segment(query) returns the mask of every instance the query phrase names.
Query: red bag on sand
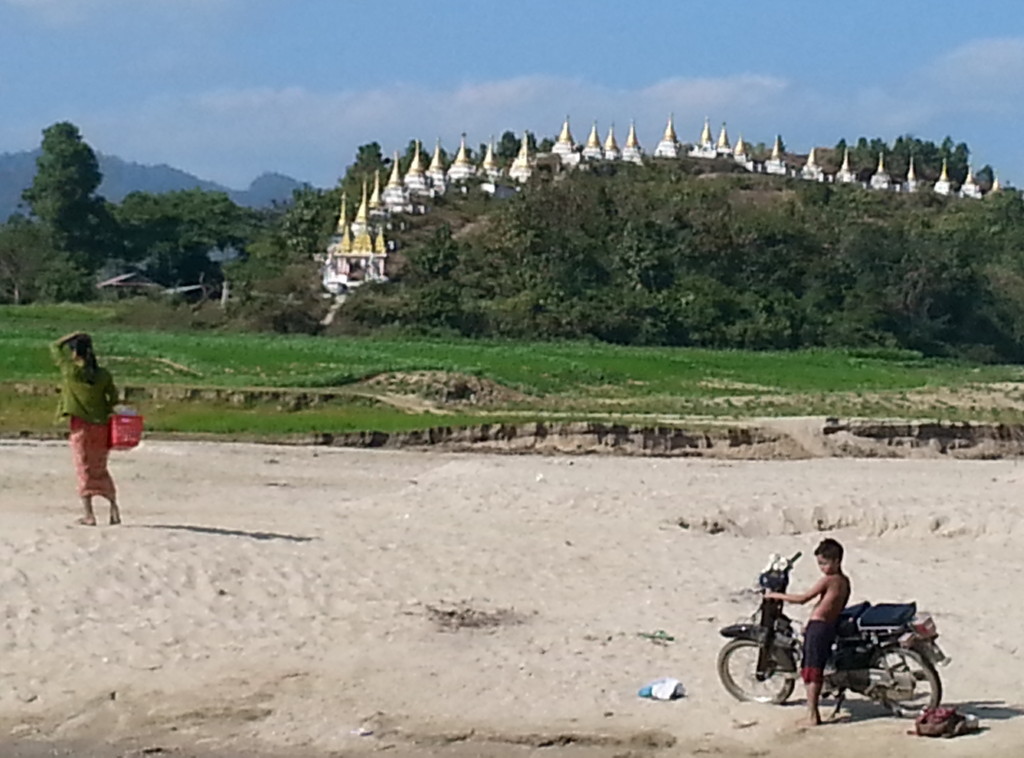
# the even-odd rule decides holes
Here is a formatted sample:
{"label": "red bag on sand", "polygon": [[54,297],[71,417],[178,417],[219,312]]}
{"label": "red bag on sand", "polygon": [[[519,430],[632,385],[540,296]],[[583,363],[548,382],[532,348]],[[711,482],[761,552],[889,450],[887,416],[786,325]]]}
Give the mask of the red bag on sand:
{"label": "red bag on sand", "polygon": [[112,449],[123,450],[131,449],[137,446],[141,440],[143,431],[143,417],[139,415],[117,414],[110,418],[110,445]]}
{"label": "red bag on sand", "polygon": [[954,708],[942,707],[924,709],[918,716],[915,722],[915,732],[918,736],[937,737],[951,737],[966,733],[966,718]]}

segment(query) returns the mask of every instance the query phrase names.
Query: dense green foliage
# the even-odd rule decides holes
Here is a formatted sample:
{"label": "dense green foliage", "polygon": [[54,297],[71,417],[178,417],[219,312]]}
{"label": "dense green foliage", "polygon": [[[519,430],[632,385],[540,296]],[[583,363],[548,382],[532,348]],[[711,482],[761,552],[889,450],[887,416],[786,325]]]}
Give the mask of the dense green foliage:
{"label": "dense green foliage", "polygon": [[409,252],[409,266],[400,284],[361,290],[345,308],[362,323],[427,327],[465,335],[545,339],[590,337],[623,344],[785,349],[812,346],[895,346],[936,354],[958,353],[982,360],[1024,358],[1024,209],[1018,193],[999,193],[977,203],[923,194],[903,195],[744,174],[715,177],[691,176],[684,162],[643,167],[609,164],[568,174],[561,181],[541,183],[499,208],[472,233],[455,238],[442,228],[431,241]]}
{"label": "dense green foliage", "polygon": [[[535,340],[592,339],[621,344],[788,350],[809,347],[884,347],[987,361],[1024,359],[1024,205],[1017,191],[993,194],[980,202],[920,194],[866,192],[855,186],[819,184],[744,173],[731,162],[682,159],[644,165],[601,163],[558,174],[545,162],[532,184],[512,200],[499,202],[474,190],[434,199],[428,215],[392,218],[389,236],[403,247],[389,262],[390,284],[364,286],[348,299],[332,331],[404,330],[422,334]],[[320,332],[328,304],[319,286],[317,261],[334,229],[343,189],[353,204],[376,172],[386,174],[392,162],[375,142],[361,147],[336,189],[298,189],[289,205],[258,213],[238,206],[223,193],[198,190],[159,194],[135,193],[113,206],[95,194],[101,178],[95,156],[74,125],[62,122],[45,129],[35,184],[25,194],[33,217],[15,217],[0,227],[0,303],[88,299],[99,295],[93,284],[105,276],[135,270],[156,283],[159,299],[185,284],[197,315],[203,299],[221,294],[219,316],[188,318],[185,326],[231,326],[289,333]],[[967,171],[969,148],[948,138],[941,145],[901,136],[891,145],[863,138],[849,148],[855,169],[869,173],[881,151],[897,176],[913,154],[920,177],[934,178],[944,158],[955,181]],[[499,161],[508,162],[518,149],[518,137],[507,131],[495,145]],[[821,161],[836,162],[846,147],[842,142]],[[407,167],[415,143],[398,160]],[[992,177],[979,171],[983,186]]]}

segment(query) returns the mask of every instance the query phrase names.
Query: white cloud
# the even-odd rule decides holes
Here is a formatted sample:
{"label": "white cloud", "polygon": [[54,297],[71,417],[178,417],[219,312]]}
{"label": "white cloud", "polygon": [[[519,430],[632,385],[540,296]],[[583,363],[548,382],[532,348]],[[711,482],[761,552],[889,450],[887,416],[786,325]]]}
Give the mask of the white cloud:
{"label": "white cloud", "polygon": [[[1019,164],[1010,168],[1024,177],[1024,150],[1013,146],[993,156],[994,129],[1006,140],[1024,114],[1020,97],[1005,97],[1007,90],[1019,92],[1024,83],[1024,39],[972,42],[937,58],[893,85],[830,91],[814,90],[788,79],[751,73],[715,78],[669,78],[632,89],[612,88],[581,79],[552,76],[528,76],[488,82],[468,82],[445,90],[398,84],[384,89],[317,92],[301,87],[215,90],[184,97],[159,96],[121,111],[71,115],[91,145],[104,152],[147,163],[163,162],[239,188],[264,170],[280,171],[322,186],[331,185],[353,158],[357,145],[377,140],[387,154],[418,137],[430,147],[438,135],[450,150],[464,131],[472,147],[508,129],[553,137],[568,112],[576,139],[584,139],[594,118],[603,133],[613,121],[622,140],[630,120],[635,118],[641,142],[650,150],[661,135],[668,113],[674,113],[680,139],[695,140],[707,115],[716,129],[725,120],[734,139],[741,132],[749,143],[768,142],[779,132],[794,151],[862,136],[892,138],[907,131],[937,141],[948,133],[971,144],[981,161]],[[83,3],[121,0],[64,0]]]}
{"label": "white cloud", "polygon": [[931,93],[937,110],[946,111],[969,108],[982,112],[995,114],[1020,113],[1021,107],[1019,100],[1024,94],[1024,38],[1002,38],[971,41],[938,58],[922,72],[922,83]]}
{"label": "white cloud", "polygon": [[322,185],[334,182],[361,143],[377,140],[386,152],[404,148],[411,138],[422,139],[429,147],[437,136],[451,149],[464,131],[473,147],[508,129],[518,132],[526,128],[543,136],[556,134],[566,113],[570,113],[577,139],[584,138],[592,120],[598,119],[602,132],[614,121],[622,140],[630,119],[635,119],[641,141],[653,147],[670,112],[674,112],[680,135],[697,134],[706,114],[720,120],[750,119],[790,87],[784,80],[755,76],[692,80],[678,79],[662,81],[637,91],[617,90],[574,79],[540,76],[462,85],[447,91],[397,85],[389,89],[319,93],[298,87],[278,89],[217,90],[186,98],[157,98],[129,111],[85,116],[78,122],[87,140],[100,150],[147,162],[165,162],[237,186],[249,182],[260,170],[279,170]]}

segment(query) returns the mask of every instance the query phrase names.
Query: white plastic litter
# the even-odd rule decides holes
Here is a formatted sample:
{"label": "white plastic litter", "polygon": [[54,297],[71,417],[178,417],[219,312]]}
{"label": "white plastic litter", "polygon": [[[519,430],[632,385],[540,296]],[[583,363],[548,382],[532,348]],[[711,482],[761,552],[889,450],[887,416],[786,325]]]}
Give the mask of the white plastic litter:
{"label": "white plastic litter", "polygon": [[673,700],[681,698],[685,696],[685,690],[680,680],[669,677],[663,677],[652,682],[640,689],[638,693],[639,696],[658,700]]}

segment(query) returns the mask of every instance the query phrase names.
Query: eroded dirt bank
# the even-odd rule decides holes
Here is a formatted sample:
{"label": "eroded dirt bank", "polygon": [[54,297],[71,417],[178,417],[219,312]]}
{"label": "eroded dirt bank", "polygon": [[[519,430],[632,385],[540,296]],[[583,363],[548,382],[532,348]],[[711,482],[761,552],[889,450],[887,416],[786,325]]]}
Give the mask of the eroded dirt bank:
{"label": "eroded dirt bank", "polygon": [[442,450],[556,454],[603,454],[750,459],[800,459],[816,457],[948,457],[974,459],[994,459],[1024,455],[1024,426],[997,424],[945,424],[918,422],[859,421],[843,422],[835,419],[789,418],[730,423],[705,423],[688,428],[677,425],[637,425],[588,422],[540,422],[488,424],[460,427],[441,426],[419,431],[403,432],[365,432],[315,435],[313,443],[339,447]]}

